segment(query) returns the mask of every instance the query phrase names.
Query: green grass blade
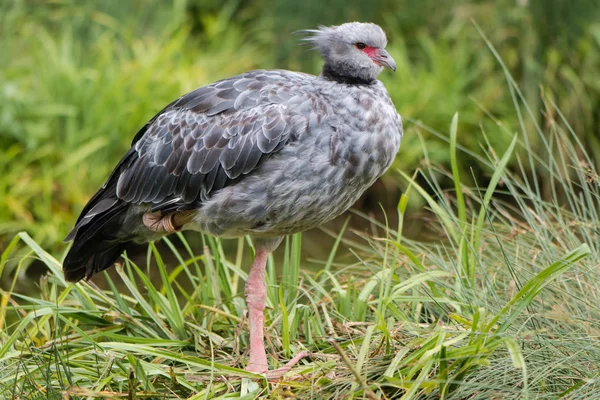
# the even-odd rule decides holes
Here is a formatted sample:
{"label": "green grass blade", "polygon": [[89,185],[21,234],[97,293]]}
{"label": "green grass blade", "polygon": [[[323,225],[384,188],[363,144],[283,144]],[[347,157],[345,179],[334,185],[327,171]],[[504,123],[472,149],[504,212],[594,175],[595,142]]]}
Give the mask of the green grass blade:
{"label": "green grass blade", "polygon": [[487,325],[485,329],[488,331],[507,313],[509,317],[498,327],[497,332],[502,333],[506,331],[524,308],[528,306],[541,291],[545,287],[575,264],[575,263],[591,254],[588,244],[583,244],[569,253],[562,258],[562,259],[551,264],[526,283],[523,287],[500,311]]}

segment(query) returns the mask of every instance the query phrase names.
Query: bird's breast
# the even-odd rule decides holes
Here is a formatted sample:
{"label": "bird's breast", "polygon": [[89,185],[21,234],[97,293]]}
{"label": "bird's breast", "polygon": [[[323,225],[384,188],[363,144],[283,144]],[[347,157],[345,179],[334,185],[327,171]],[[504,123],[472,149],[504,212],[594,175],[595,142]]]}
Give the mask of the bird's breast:
{"label": "bird's breast", "polygon": [[359,185],[363,184],[370,185],[389,168],[399,148],[402,133],[401,120],[391,102],[384,98],[377,98],[370,93],[358,93],[354,96],[350,96],[342,101],[337,108],[335,123],[330,129],[329,150],[329,158],[330,164],[344,170],[344,179],[353,184]]}

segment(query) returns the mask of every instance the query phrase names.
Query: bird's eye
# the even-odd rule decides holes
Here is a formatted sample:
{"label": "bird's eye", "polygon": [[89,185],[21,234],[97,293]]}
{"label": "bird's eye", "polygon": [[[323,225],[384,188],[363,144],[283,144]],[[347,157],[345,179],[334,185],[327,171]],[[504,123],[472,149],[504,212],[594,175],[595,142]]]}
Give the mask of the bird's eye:
{"label": "bird's eye", "polygon": [[362,50],[366,48],[366,45],[364,43],[360,42],[356,43],[355,45],[358,49]]}

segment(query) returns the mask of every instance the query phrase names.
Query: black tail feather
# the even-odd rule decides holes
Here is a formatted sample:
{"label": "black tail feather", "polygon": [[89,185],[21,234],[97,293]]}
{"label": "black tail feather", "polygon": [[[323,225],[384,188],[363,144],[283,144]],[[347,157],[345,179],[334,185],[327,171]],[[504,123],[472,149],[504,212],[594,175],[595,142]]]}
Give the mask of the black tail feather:
{"label": "black tail feather", "polygon": [[[65,277],[68,281],[76,282],[82,279],[88,279],[93,275],[110,267],[130,244],[133,238],[127,235],[123,228],[123,224],[127,212],[129,208],[127,203],[116,199],[107,203],[111,206],[100,210],[88,207],[91,211],[80,220],[67,239],[73,239],[74,242],[63,263],[63,270]],[[95,202],[99,203],[103,200],[109,200],[110,192],[95,198]]]}
{"label": "black tail feather", "polygon": [[67,242],[73,240],[73,244],[63,263],[63,271],[66,279],[73,282],[89,278],[93,275],[112,266],[122,253],[131,244],[134,237],[123,225],[130,210],[131,205],[118,198],[116,188],[120,172],[129,166],[137,157],[133,147],[121,160],[104,185],[89,201],[81,213],[74,228],[64,241]]}
{"label": "black tail feather", "polygon": [[95,244],[93,249],[89,247],[75,251],[73,247],[69,252],[63,264],[63,270],[66,281],[75,282],[85,279],[89,279],[93,275],[106,269],[113,265],[119,257],[126,249],[131,242],[118,243],[100,242]]}

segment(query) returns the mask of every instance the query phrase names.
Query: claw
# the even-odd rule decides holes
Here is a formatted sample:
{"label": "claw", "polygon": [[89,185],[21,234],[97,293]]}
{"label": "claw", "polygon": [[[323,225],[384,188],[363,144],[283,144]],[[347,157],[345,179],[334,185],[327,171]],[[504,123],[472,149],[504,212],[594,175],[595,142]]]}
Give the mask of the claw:
{"label": "claw", "polygon": [[162,233],[174,233],[180,231],[181,227],[175,226],[175,214],[168,214],[163,216],[161,212],[157,211],[152,213],[147,213],[143,215],[143,222],[146,227],[151,230],[155,232]]}
{"label": "claw", "polygon": [[283,366],[275,370],[269,371],[266,372],[266,378],[271,382],[280,380],[283,376],[289,372],[300,360],[310,355],[310,353],[306,351],[301,351],[287,363]]}

